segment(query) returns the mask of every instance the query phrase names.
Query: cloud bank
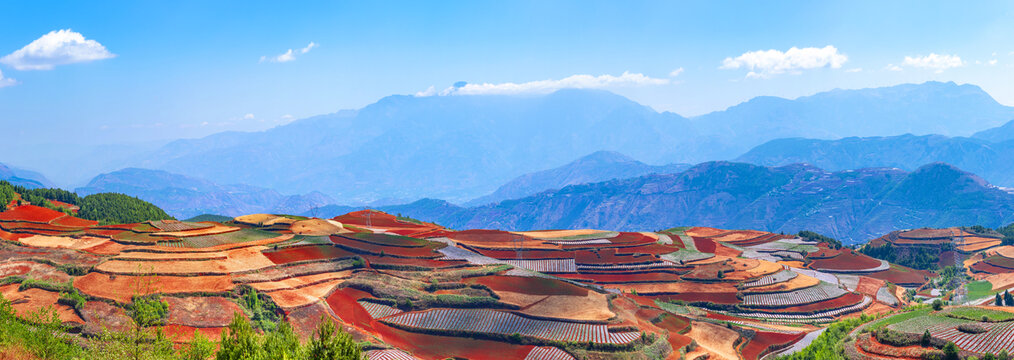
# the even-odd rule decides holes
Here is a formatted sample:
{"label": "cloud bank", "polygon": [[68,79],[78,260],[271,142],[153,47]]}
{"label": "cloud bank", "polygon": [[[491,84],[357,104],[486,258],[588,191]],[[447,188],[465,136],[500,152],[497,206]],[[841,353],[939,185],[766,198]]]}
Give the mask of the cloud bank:
{"label": "cloud bank", "polygon": [[805,48],[793,47],[784,52],[772,49],[747,52],[735,58],[729,57],[724,60],[720,69],[737,69],[744,68],[750,70],[746,76],[750,78],[768,78],[774,75],[787,73],[797,74],[804,70],[828,67],[835,69],[841,68],[848,59],[846,55],[839,53],[836,47],[829,45],[822,48],[809,47]]}
{"label": "cloud bank", "polygon": [[292,49],[288,49],[286,52],[279,55],[269,57],[267,56],[261,56],[259,62],[264,62],[283,63],[292,61],[296,60],[296,56],[297,52],[300,55],[305,54],[309,52],[313,49],[320,46],[319,45],[311,41],[307,46],[295,51]]}
{"label": "cloud bank", "polygon": [[101,44],[94,40],[87,39],[81,34],[68,29],[56,30],[46,34],[20,49],[0,58],[0,62],[19,70],[50,70],[56,66],[112,58],[117,55],[111,53]]}
{"label": "cloud bank", "polygon": [[958,56],[945,54],[943,55],[931,53],[929,55],[912,57],[907,55],[902,63],[903,66],[924,69],[935,70],[936,73],[940,73],[947,69],[965,66],[965,62]]}
{"label": "cloud bank", "polygon": [[611,87],[664,85],[670,83],[670,79],[653,78],[640,73],[625,72],[618,76],[608,74],[596,76],[579,74],[556,80],[543,80],[520,83],[504,83],[494,84],[490,83],[474,84],[460,82],[439,92],[432,86],[426,90],[415,94],[416,96],[451,95],[503,95],[533,93],[548,93],[565,88],[586,89],[595,89]]}
{"label": "cloud bank", "polygon": [[9,78],[5,78],[1,70],[0,72],[0,88],[2,88],[8,86],[12,86],[16,84],[17,82],[16,80]]}

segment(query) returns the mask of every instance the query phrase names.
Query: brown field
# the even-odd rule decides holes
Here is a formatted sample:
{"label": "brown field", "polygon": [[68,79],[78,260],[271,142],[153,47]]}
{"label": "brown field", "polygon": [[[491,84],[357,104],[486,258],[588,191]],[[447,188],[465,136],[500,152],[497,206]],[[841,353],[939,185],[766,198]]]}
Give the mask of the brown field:
{"label": "brown field", "polygon": [[231,276],[127,276],[121,275],[113,277],[109,275],[93,272],[74,280],[74,286],[84,293],[93,296],[123,303],[130,302],[133,295],[145,295],[153,293],[171,294],[175,293],[224,292],[232,290],[234,286]]}
{"label": "brown field", "polygon": [[1008,289],[1014,286],[1014,273],[1001,273],[987,276],[984,280],[989,281],[992,285],[992,290],[999,290]]}
{"label": "brown field", "polygon": [[734,346],[735,341],[739,338],[739,334],[732,330],[724,327],[706,322],[692,321],[691,331],[687,335],[696,340],[699,345],[713,355],[713,358],[732,360],[739,359],[739,355]]}
{"label": "brown field", "polygon": [[210,274],[218,275],[239,272],[258,270],[276,265],[260,251],[268,249],[262,246],[255,246],[225,251],[226,258],[221,260],[173,261],[135,261],[109,260],[99,265],[96,269],[107,272],[123,274],[151,273],[165,275],[176,275],[193,274],[197,275]]}
{"label": "brown field", "polygon": [[685,233],[690,236],[697,237],[704,237],[713,236],[729,232],[728,230],[725,230],[707,227],[693,227],[686,230]]}
{"label": "brown field", "polygon": [[609,310],[609,305],[606,295],[595,292],[588,292],[586,296],[548,295],[535,295],[504,291],[495,291],[501,297],[501,301],[523,307],[518,312],[525,314],[542,317],[548,317],[575,320],[605,321],[615,316],[613,312]]}
{"label": "brown field", "polygon": [[563,237],[587,235],[601,233],[609,233],[606,231],[591,229],[581,229],[577,230],[550,230],[536,231],[514,232],[511,233],[524,235],[533,238],[558,238]]}
{"label": "brown field", "polygon": [[310,219],[306,220],[297,221],[291,224],[290,229],[294,234],[313,236],[324,236],[338,234],[344,232],[344,228],[338,221],[319,219]]}
{"label": "brown field", "polygon": [[238,304],[223,297],[163,297],[169,306],[167,324],[206,328],[211,327],[224,327],[229,325],[235,313],[243,314],[243,310]]}
{"label": "brown field", "polygon": [[271,291],[289,289],[296,289],[323,282],[342,279],[348,279],[351,275],[352,271],[346,270],[347,271],[331,272],[293,277],[275,281],[270,281],[249,283],[249,285],[260,291],[270,292]]}
{"label": "brown field", "polygon": [[297,220],[285,217],[271,214],[252,214],[250,215],[245,215],[234,218],[234,221],[245,224],[259,226],[268,226],[281,223],[284,224],[291,224]]}
{"label": "brown field", "polygon": [[84,324],[84,320],[77,315],[72,307],[56,303],[59,297],[59,293],[49,291],[35,288],[27,289],[23,291],[19,290],[19,284],[9,284],[11,285],[0,286],[0,293],[6,300],[10,301],[14,310],[18,316],[24,317],[31,313],[36,312],[47,307],[51,307],[55,310],[61,322],[66,323],[75,323]]}
{"label": "brown field", "polygon": [[284,309],[291,309],[312,304],[325,298],[343,281],[341,280],[332,280],[296,289],[285,289],[268,292],[267,293],[278,305]]}

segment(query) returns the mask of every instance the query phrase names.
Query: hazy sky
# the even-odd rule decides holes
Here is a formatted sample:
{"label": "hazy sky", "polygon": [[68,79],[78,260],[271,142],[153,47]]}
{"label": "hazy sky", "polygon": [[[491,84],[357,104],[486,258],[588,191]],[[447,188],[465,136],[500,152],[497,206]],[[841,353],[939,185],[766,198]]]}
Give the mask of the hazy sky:
{"label": "hazy sky", "polygon": [[545,92],[562,87],[588,87],[608,89],[655,108],[689,116],[719,110],[758,95],[795,97],[835,88],[861,88],[934,80],[978,84],[1002,103],[1014,106],[1014,2],[961,2],[723,2],[541,1],[525,2],[502,1],[300,2],[298,7],[285,2],[225,1],[46,2],[38,1],[4,2],[0,31],[0,122],[17,143],[71,142],[113,143],[203,136],[225,130],[260,130],[298,118],[364,106],[390,94],[446,95],[454,82],[468,82],[453,94]]}

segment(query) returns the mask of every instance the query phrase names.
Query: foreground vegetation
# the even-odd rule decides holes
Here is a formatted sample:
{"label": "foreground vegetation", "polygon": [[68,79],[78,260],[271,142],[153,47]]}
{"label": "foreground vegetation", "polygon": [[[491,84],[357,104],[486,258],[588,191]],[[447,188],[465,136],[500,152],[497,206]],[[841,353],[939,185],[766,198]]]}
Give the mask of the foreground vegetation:
{"label": "foreground vegetation", "polygon": [[859,317],[844,319],[833,323],[809,345],[803,349],[790,355],[779,357],[782,360],[805,360],[814,359],[843,360],[847,359],[843,347],[843,341],[853,329],[872,320],[874,318],[864,314]]}
{"label": "foreground vegetation", "polygon": [[55,359],[62,360],[95,359],[103,360],[148,359],[193,360],[213,358],[219,360],[258,359],[364,359],[361,346],[353,341],[350,335],[339,328],[330,319],[322,318],[316,330],[307,343],[302,343],[288,323],[282,322],[272,330],[265,333],[257,332],[249,321],[242,315],[236,313],[231,323],[217,343],[196,332],[193,341],[177,346],[158,328],[142,326],[159,323],[165,316],[164,303],[156,298],[142,299],[131,310],[131,317],[135,322],[132,329],[120,332],[107,331],[95,337],[84,337],[68,333],[68,328],[61,324],[56,312],[51,308],[46,308],[19,318],[9,301],[0,296],[0,357]]}

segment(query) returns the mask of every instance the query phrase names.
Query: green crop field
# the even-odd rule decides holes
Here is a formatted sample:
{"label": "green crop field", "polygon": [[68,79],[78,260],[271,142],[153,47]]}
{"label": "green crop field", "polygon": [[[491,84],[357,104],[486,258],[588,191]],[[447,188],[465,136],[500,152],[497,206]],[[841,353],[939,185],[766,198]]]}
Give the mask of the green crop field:
{"label": "green crop field", "polygon": [[1014,319],[1014,313],[975,307],[955,307],[943,311],[938,314],[955,318],[978,321],[985,317],[990,321],[997,322],[1006,321]]}
{"label": "green crop field", "polygon": [[993,296],[996,292],[992,290],[992,284],[987,281],[975,281],[965,285],[968,292],[966,297],[971,300],[983,298],[990,296]]}

